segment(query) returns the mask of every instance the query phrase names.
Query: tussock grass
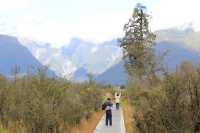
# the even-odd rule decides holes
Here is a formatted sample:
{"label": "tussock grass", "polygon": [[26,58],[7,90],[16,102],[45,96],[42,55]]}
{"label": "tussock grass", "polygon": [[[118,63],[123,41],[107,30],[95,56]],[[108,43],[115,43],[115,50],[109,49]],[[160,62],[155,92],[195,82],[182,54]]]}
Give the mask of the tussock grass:
{"label": "tussock grass", "polygon": [[128,86],[128,90],[127,90],[130,102],[132,106],[134,106],[135,112],[134,110],[133,116],[135,120],[135,124],[132,126],[136,125],[138,132],[145,133],[196,133],[200,132],[200,124],[199,126],[200,118],[200,75],[200,68],[194,66],[188,62],[183,63],[177,67],[176,72],[172,73],[165,73],[160,81],[160,84],[154,84],[150,86]]}
{"label": "tussock grass", "polygon": [[135,122],[134,121],[133,117],[134,111],[132,106],[131,105],[127,105],[123,107],[124,120],[126,129],[126,133],[136,133],[136,131],[134,127]]}
{"label": "tussock grass", "polygon": [[104,113],[102,112],[104,111],[101,111],[93,113],[89,119],[83,119],[78,127],[72,129],[71,133],[93,133],[93,132],[95,129],[97,125],[101,119]]}
{"label": "tussock grass", "polygon": [[[72,133],[71,128],[80,126],[80,131],[84,128],[90,130],[92,130],[99,115],[92,114],[98,111],[101,107],[102,102],[104,97],[105,90],[108,86],[99,85],[93,82],[91,83],[87,82],[83,83],[74,83],[64,80],[55,78],[51,78],[47,77],[44,73],[39,73],[35,75],[29,75],[11,80],[6,79],[4,76],[0,75],[0,122],[1,124],[0,131],[4,133],[68,133]],[[91,122],[93,124],[88,124]]]}

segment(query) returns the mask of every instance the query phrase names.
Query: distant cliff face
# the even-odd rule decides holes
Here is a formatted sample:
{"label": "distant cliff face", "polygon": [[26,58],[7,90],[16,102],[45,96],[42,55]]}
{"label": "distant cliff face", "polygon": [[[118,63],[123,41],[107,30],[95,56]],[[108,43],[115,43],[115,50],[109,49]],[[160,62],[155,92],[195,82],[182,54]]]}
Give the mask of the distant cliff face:
{"label": "distant cliff face", "polygon": [[[116,39],[99,44],[94,43],[86,41],[76,38],[72,39],[69,43],[60,48],[54,48],[48,43],[42,45],[37,42],[33,41],[22,41],[13,37],[0,35],[0,62],[2,62],[0,65],[0,71],[5,74],[9,74],[12,66],[16,64],[21,65],[23,71],[25,71],[28,65],[40,66],[44,65],[48,65],[59,76],[67,78],[76,81],[76,80],[81,81],[87,80],[87,76],[89,73],[94,75],[96,80],[100,82],[105,82],[114,84],[123,83],[127,83],[127,76],[123,67],[122,54],[122,50],[119,46],[119,44]],[[169,29],[161,30],[156,32],[157,36],[155,51],[157,55],[161,54],[166,51],[168,51],[168,53],[164,61],[163,61],[170,70],[175,69],[177,65],[183,61],[188,60],[196,64],[200,63],[199,59],[200,51],[200,33],[194,31],[190,28],[181,29],[179,28],[173,28]]]}
{"label": "distant cliff face", "polygon": [[[165,52],[167,52],[167,54],[164,59],[163,62],[164,65],[168,70],[173,71],[175,70],[177,65],[184,61],[189,61],[197,65],[200,64],[200,34],[199,32],[195,32],[191,29],[180,30],[175,28],[176,29],[170,29],[162,30],[157,32],[157,44],[154,48],[156,53],[158,56]],[[126,84],[128,79],[128,75],[127,75],[125,70],[123,61],[122,61],[117,64],[113,66],[103,73],[97,76],[96,79],[99,83],[100,82],[108,84]]]}
{"label": "distant cliff face", "polygon": [[18,40],[14,37],[4,35],[0,35],[0,73],[4,74],[5,75],[10,76],[11,74],[11,69],[17,65],[20,67],[20,73],[24,73],[23,74],[27,72],[28,68],[33,67],[38,68],[42,68],[44,67],[29,51],[26,47],[22,46]]}
{"label": "distant cliff face", "polygon": [[86,74],[80,74],[84,72],[79,70],[83,68],[85,72],[90,73],[96,75],[100,74],[104,72],[115,64],[119,63],[121,61],[122,53],[121,49],[118,45],[117,41],[113,40],[99,44],[94,43],[75,38],[70,41],[70,42],[59,49],[54,48],[44,44],[42,46],[37,44],[37,42],[31,41],[21,41],[23,45],[27,47],[38,60],[44,65],[48,65],[55,71],[58,76],[66,77],[66,78],[74,80],[75,79],[81,79],[76,75],[83,75],[80,77],[87,77]]}

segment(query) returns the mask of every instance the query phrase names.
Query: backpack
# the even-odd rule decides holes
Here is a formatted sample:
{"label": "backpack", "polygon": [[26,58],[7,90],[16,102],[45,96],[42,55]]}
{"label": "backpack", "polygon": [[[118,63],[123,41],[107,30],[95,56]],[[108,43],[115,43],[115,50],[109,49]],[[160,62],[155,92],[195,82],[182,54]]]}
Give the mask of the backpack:
{"label": "backpack", "polygon": [[106,103],[103,103],[102,106],[102,110],[105,110],[107,106]]}

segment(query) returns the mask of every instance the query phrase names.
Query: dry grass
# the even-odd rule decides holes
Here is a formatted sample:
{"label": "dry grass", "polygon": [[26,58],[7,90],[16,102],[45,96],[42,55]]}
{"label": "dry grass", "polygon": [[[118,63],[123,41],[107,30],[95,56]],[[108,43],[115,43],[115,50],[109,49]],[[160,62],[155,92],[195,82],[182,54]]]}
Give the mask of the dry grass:
{"label": "dry grass", "polygon": [[[87,121],[86,119],[82,120],[79,126],[72,129],[70,133],[93,133],[93,132],[95,129],[98,123],[102,117],[104,112],[102,111],[98,111],[100,112],[93,113],[89,119]],[[14,128],[11,127],[8,129],[3,128],[1,124],[0,125],[0,133],[13,133],[14,130],[15,132],[16,127]],[[20,131],[18,132],[23,133],[28,133],[25,130],[25,128],[21,127],[17,129]],[[65,129],[71,128],[69,127],[68,127],[65,125],[62,126],[67,128]]]}
{"label": "dry grass", "polygon": [[76,128],[72,129],[71,133],[93,133],[93,132],[95,129],[98,123],[102,117],[103,115],[103,111],[98,111],[100,112],[97,112],[91,115],[91,117],[87,120],[82,120],[80,125]]}
{"label": "dry grass", "polygon": [[2,124],[0,122],[0,133],[27,133],[28,132],[26,128],[19,122],[9,122],[9,124],[7,128],[4,128]]}
{"label": "dry grass", "polygon": [[134,128],[135,121],[134,121],[133,117],[134,111],[133,107],[129,104],[125,105],[124,106],[123,108],[124,120],[125,118],[124,122],[125,120],[126,133],[137,133],[136,128]]}

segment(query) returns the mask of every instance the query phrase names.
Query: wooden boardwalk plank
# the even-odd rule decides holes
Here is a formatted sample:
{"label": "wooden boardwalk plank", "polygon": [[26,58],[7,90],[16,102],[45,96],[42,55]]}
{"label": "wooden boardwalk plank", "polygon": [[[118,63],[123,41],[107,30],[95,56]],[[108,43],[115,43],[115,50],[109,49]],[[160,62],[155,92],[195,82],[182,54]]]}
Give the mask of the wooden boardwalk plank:
{"label": "wooden boardwalk plank", "polygon": [[108,128],[105,124],[105,114],[97,126],[94,132],[95,133],[125,133],[125,129],[124,120],[123,114],[121,109],[119,110],[114,109],[112,110],[113,116],[112,115],[113,119],[113,124],[112,126],[108,126]]}

